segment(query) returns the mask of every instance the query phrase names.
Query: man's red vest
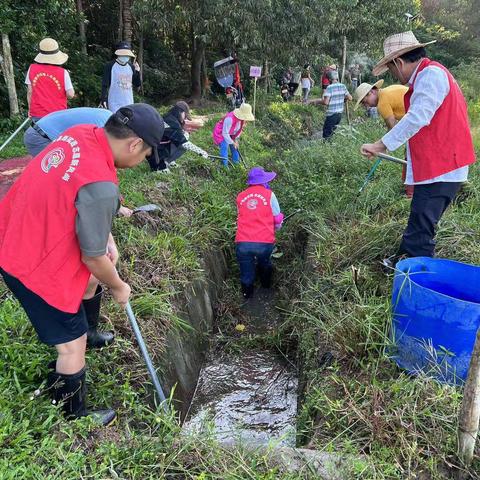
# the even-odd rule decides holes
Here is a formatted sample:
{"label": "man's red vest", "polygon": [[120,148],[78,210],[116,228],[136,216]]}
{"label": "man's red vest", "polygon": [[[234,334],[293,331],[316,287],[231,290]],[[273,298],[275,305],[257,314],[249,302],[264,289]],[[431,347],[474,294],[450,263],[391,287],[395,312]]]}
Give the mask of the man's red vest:
{"label": "man's red vest", "polygon": [[469,124],[466,103],[460,88],[450,72],[443,65],[425,58],[420,64],[409,90],[404,96],[405,110],[409,110],[411,97],[414,91],[416,76],[424,69],[429,66],[435,66],[442,69],[447,75],[450,88],[449,92],[442,104],[435,113],[430,124],[419,130],[408,142],[412,164],[413,177],[415,182],[419,182],[431,179],[475,162],[475,154]]}
{"label": "man's red vest", "polygon": [[241,242],[275,243],[274,223],[274,219],[270,201],[271,201],[272,191],[261,185],[254,185],[239,193],[236,200],[238,213],[237,222],[237,230],[235,242]]}
{"label": "man's red vest", "polygon": [[63,67],[46,64],[31,64],[29,70],[29,78],[32,90],[29,113],[32,117],[42,117],[50,113],[67,108],[67,100],[65,88],[65,71]]}
{"label": "man's red vest", "polygon": [[68,129],[55,141],[33,159],[0,203],[0,265],[5,271],[19,280],[28,288],[54,307],[65,312],[77,313],[91,273],[81,260],[81,252],[76,234],[76,211],[75,202],[79,189],[89,183],[104,181],[118,183],[112,152],[103,129],[90,125],[82,125]]}

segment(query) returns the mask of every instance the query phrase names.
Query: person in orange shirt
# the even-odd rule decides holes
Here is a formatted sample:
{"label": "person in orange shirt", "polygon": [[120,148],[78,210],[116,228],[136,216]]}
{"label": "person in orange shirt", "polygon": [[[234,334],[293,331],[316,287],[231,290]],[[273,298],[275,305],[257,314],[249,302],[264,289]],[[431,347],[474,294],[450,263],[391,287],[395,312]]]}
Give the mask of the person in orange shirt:
{"label": "person in orange shirt", "polygon": [[[355,110],[362,104],[366,108],[376,107],[380,116],[382,117],[388,130],[390,130],[395,126],[397,122],[401,120],[405,114],[404,96],[408,90],[407,86],[397,84],[389,86],[385,88],[380,88],[383,84],[384,80],[380,80],[373,84],[363,83],[356,89],[354,94],[356,101]],[[406,185],[405,185],[406,196],[410,198],[413,196],[413,185]],[[406,170],[404,166],[402,177],[405,181]]]}

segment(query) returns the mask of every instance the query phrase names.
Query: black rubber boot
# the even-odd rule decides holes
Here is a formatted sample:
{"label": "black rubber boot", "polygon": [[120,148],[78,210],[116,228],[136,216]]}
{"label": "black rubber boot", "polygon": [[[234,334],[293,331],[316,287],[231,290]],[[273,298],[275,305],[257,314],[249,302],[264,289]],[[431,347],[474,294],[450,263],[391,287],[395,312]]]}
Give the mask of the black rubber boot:
{"label": "black rubber boot", "polygon": [[87,391],[86,384],[86,369],[84,368],[78,372],[70,375],[53,372],[48,373],[47,386],[51,393],[52,403],[57,404],[62,403],[62,407],[67,420],[88,416],[92,416],[95,422],[104,426],[108,425],[115,419],[116,415],[115,411],[111,409],[107,409],[92,411],[87,410],[86,405],[86,395]]}
{"label": "black rubber boot", "polygon": [[242,283],[241,286],[243,297],[246,299],[251,298],[253,295],[254,290],[254,286],[245,284]]}
{"label": "black rubber boot", "polygon": [[84,307],[88,323],[87,340],[87,345],[92,348],[100,348],[111,344],[114,340],[114,336],[113,332],[99,332],[97,328],[98,327],[101,301],[103,294],[103,288],[99,285],[94,296],[91,299],[83,300],[82,303]]}
{"label": "black rubber boot", "polygon": [[261,285],[262,287],[267,289],[271,287],[272,282],[273,268],[274,267],[270,266],[265,268],[260,268],[260,272],[259,274]]}

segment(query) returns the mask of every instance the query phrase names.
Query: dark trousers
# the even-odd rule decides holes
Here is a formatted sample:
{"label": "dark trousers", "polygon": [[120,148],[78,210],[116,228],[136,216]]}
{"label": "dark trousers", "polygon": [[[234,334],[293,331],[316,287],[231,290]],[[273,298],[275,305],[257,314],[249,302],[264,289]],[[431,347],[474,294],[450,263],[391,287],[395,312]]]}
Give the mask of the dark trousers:
{"label": "dark trousers", "polygon": [[240,279],[242,284],[247,285],[251,285],[255,282],[256,270],[256,263],[261,270],[269,269],[272,267],[271,260],[271,255],[274,247],[274,243],[244,242],[238,242],[236,245],[236,254],[240,269]]}
{"label": "dark trousers", "polygon": [[439,182],[429,184],[415,185],[408,222],[398,253],[400,255],[405,254],[412,257],[419,256],[424,256],[431,257],[434,255],[435,243],[434,239],[436,226],[443,214],[458,192],[462,184],[461,182]]}
{"label": "dark trousers", "polygon": [[323,128],[323,137],[324,139],[329,138],[332,136],[335,130],[340,122],[342,117],[342,113],[336,113],[325,117],[325,122]]}
{"label": "dark trousers", "polygon": [[181,146],[178,147],[172,143],[165,146],[159,150],[159,160],[157,164],[154,154],[146,158],[152,171],[161,170],[165,170],[171,162],[175,161],[179,158],[184,154],[186,150]]}

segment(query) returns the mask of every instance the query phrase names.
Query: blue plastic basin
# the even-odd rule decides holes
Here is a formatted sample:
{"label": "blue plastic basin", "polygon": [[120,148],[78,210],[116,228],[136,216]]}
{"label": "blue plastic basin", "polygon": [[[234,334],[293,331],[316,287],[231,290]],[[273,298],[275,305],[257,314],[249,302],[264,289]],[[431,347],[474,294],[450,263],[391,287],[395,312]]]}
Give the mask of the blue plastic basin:
{"label": "blue plastic basin", "polygon": [[454,384],[462,384],[467,377],[470,359],[480,321],[480,267],[443,259],[434,259],[427,257],[417,257],[403,260],[397,264],[393,287],[392,300],[393,321],[390,336],[393,345],[390,351],[391,356],[400,367],[414,374],[422,372],[443,382]]}

